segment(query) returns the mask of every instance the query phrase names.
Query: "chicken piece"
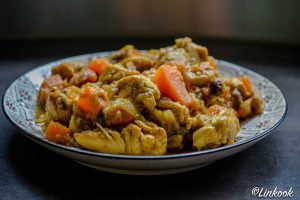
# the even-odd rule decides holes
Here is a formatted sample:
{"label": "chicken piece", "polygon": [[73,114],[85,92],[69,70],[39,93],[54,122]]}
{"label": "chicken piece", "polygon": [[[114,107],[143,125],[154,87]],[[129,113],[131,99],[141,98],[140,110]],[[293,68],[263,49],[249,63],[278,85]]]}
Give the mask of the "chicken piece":
{"label": "chicken piece", "polygon": [[245,87],[245,86],[240,78],[233,78],[230,80],[230,84],[233,92],[235,89],[239,89],[238,90],[241,94],[243,98],[248,98],[252,96],[253,95],[253,91],[249,92],[247,90]]}
{"label": "chicken piece", "polygon": [[150,119],[164,128],[167,132],[168,136],[170,136],[174,135],[178,132],[180,132],[181,128],[179,123],[176,119],[176,118],[174,114],[171,110],[162,110],[154,109],[150,114]]}
{"label": "chicken piece", "polygon": [[208,115],[201,113],[197,113],[197,114],[189,118],[187,122],[189,126],[189,130],[185,136],[186,140],[193,141],[193,133],[197,130],[204,126],[205,125],[209,122],[210,118]]}
{"label": "chicken piece", "polygon": [[150,111],[154,109],[156,105],[156,99],[157,101],[160,97],[160,92],[156,85],[147,78],[141,75],[131,75],[133,76],[128,76],[123,78],[116,82],[116,84],[112,87],[116,88],[112,90],[114,90],[114,98],[128,98],[132,99],[132,101],[139,110],[143,110],[145,109],[150,110]]}
{"label": "chicken piece", "polygon": [[236,87],[232,92],[231,90],[230,96],[230,100],[232,103],[232,108],[236,110],[239,108],[243,101],[243,97],[240,92]]}
{"label": "chicken piece", "polygon": [[197,65],[190,66],[185,68],[182,73],[186,84],[189,89],[192,86],[202,86],[210,83],[214,83],[217,76],[217,74],[213,67],[207,62],[202,62],[201,64]]}
{"label": "chicken piece", "polygon": [[101,127],[103,126],[98,126],[98,128],[94,130],[82,131],[84,132],[79,133],[75,133],[74,136],[75,139],[78,144],[87,149],[95,151],[104,153],[119,154],[125,154],[125,143],[119,132],[106,128]]}
{"label": "chicken piece", "polygon": [[180,102],[175,102],[168,98],[161,98],[157,103],[157,107],[161,109],[167,109],[171,110],[174,114],[176,118],[179,123],[180,124],[184,124],[190,116],[189,114],[189,110],[186,106],[179,103]]}
{"label": "chicken piece", "polygon": [[155,63],[157,62],[160,57],[161,53],[160,55],[161,51],[157,49],[151,49],[149,50],[145,53],[142,55],[148,58],[154,62]]}
{"label": "chicken piece", "polygon": [[71,86],[65,89],[66,93],[66,95],[73,103],[77,102],[79,96],[81,91],[80,88],[79,88],[75,86]]}
{"label": "chicken piece", "polygon": [[183,66],[187,65],[190,60],[190,56],[189,55],[184,49],[180,48],[175,49],[171,47],[167,47],[166,49],[161,49],[160,52],[161,55],[158,61],[156,62],[155,67],[156,68],[157,68],[164,64],[176,65],[181,66],[179,65]]}
{"label": "chicken piece", "polygon": [[214,148],[219,146],[222,145],[222,134],[217,133],[216,129],[212,126],[211,125],[207,125],[199,129],[193,133],[193,145],[197,150],[201,150],[205,149]]}
{"label": "chicken piece", "polygon": [[192,100],[192,103],[189,109],[190,109],[190,115],[193,116],[197,114],[198,113],[206,113],[207,108],[206,108],[204,100],[202,98],[202,93],[197,93],[199,94],[193,92],[189,93],[189,94]]}
{"label": "chicken piece", "polygon": [[252,113],[255,115],[263,113],[264,107],[263,101],[261,97],[259,95],[255,94],[252,98],[252,103],[251,105],[252,109]]}
{"label": "chicken piece", "polygon": [[175,102],[167,98],[164,98],[157,101],[157,108],[153,110],[150,114],[150,119],[154,121],[164,128],[167,132],[169,137],[175,134],[184,134],[188,131],[190,127],[189,118],[190,117],[188,108],[185,106],[177,102]]}
{"label": "chicken piece", "polygon": [[67,97],[65,93],[66,92],[65,90],[61,91],[56,87],[52,87],[50,91],[48,100],[47,100],[45,109],[49,118],[54,121],[58,121],[62,123],[63,124],[68,124],[73,113],[72,107],[73,109],[73,104],[71,100]]}
{"label": "chicken piece", "polygon": [[151,68],[148,70],[146,70],[142,72],[142,75],[146,76],[148,78],[153,82],[155,82],[155,75],[157,70],[155,68]]}
{"label": "chicken piece", "polygon": [[91,82],[93,82],[92,83],[97,81],[97,76],[95,72],[87,68],[83,68],[83,69],[76,73],[74,75],[70,80],[70,85],[74,85],[79,87],[86,83]]}
{"label": "chicken piece", "polygon": [[136,56],[140,55],[140,52],[132,45],[127,45],[125,46],[119,50],[113,53],[108,57],[108,61],[109,60],[113,63],[121,62],[123,60],[132,56]]}
{"label": "chicken piece", "polygon": [[69,129],[74,133],[78,133],[84,131],[94,128],[94,126],[93,122],[89,120],[84,117],[80,116],[76,113],[74,113],[71,117],[69,125]]}
{"label": "chicken piece", "polygon": [[255,95],[253,97],[249,98],[241,103],[238,109],[237,108],[237,113],[240,119],[241,118],[246,118],[254,115],[261,114],[263,111],[263,105],[262,100],[259,96]]}
{"label": "chicken piece", "polygon": [[187,52],[194,60],[202,62],[207,61],[209,60],[208,51],[206,47],[199,45],[196,44],[192,42],[191,38],[186,37],[184,38],[180,38],[175,40],[175,43],[174,48],[182,48],[186,50]]}
{"label": "chicken piece", "polygon": [[127,127],[122,130],[121,134],[126,144],[126,151],[125,149],[126,154],[135,155],[161,155],[166,153],[167,141],[167,135],[164,129],[157,126],[153,123],[149,122],[144,122],[137,120],[136,119],[135,124],[129,124]]}
{"label": "chicken piece", "polygon": [[106,125],[109,126],[122,126],[132,122],[139,117],[139,114],[132,102],[130,100],[122,98],[115,99],[117,100],[112,101],[105,105],[103,109],[103,113]]}
{"label": "chicken piece", "polygon": [[179,150],[184,148],[184,142],[183,135],[174,135],[168,138],[167,148],[170,149],[177,149]]}
{"label": "chicken piece", "polygon": [[216,105],[209,108],[208,115],[210,118],[207,124],[202,127],[193,133],[193,145],[196,149],[200,150],[205,149],[217,147],[222,145],[233,144],[236,137],[240,129],[239,122],[238,118],[237,118],[234,110],[229,108],[223,107]]}
{"label": "chicken piece", "polygon": [[140,56],[134,56],[127,58],[120,63],[128,69],[132,71],[132,70],[136,70],[141,72],[148,69],[152,68],[154,64],[152,60],[146,57]]}
{"label": "chicken piece", "polygon": [[207,124],[210,118],[211,117],[206,116],[208,115],[203,114],[199,114],[201,113],[197,114],[196,116],[190,118],[189,121],[191,128],[191,130],[196,130],[202,127],[206,124]]}
{"label": "chicken piece", "polygon": [[66,62],[59,64],[59,65],[52,68],[52,73],[53,75],[58,74],[64,79],[68,79],[69,80],[74,76],[76,72],[80,71],[81,69],[85,67],[85,64],[82,62]]}
{"label": "chicken piece", "polygon": [[139,72],[137,71],[131,71],[127,69],[120,65],[116,64],[114,65],[110,65],[106,67],[105,68],[103,72],[99,78],[99,80],[102,84],[106,84],[107,85],[119,80],[127,76],[139,74]]}

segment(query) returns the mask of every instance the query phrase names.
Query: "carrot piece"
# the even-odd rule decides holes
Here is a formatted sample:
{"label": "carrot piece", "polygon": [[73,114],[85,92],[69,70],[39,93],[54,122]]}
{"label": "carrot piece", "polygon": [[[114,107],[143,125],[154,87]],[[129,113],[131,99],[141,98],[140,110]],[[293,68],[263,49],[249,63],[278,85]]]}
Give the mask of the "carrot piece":
{"label": "carrot piece", "polygon": [[70,129],[60,124],[61,123],[51,121],[48,126],[46,130],[46,135],[45,135],[47,139],[53,142],[58,143],[65,144],[70,141],[71,137],[71,134]]}
{"label": "carrot piece", "polygon": [[110,64],[109,63],[106,59],[102,58],[98,58],[93,60],[89,63],[89,68],[93,71],[98,75],[100,75],[103,71],[105,68],[106,67]]}
{"label": "carrot piece", "polygon": [[242,82],[244,86],[245,90],[247,94],[247,96],[252,96],[250,95],[254,92],[253,91],[252,85],[250,79],[246,76],[241,76],[243,77],[239,77],[239,78]]}
{"label": "carrot piece", "polygon": [[243,117],[247,116],[247,112],[245,108],[243,107],[239,107],[237,110],[237,114],[239,118],[243,118]]}
{"label": "carrot piece", "polygon": [[175,101],[179,101],[180,103],[184,105],[189,106],[191,105],[192,101],[189,95],[181,73],[176,66],[170,65],[163,65],[158,68],[158,69],[155,75],[155,81],[159,88],[161,92],[161,93]]}
{"label": "carrot piece", "polygon": [[78,108],[85,113],[87,118],[93,120],[97,117],[100,111],[106,102],[102,99],[101,99],[95,94],[94,93],[94,89],[90,87],[88,87],[84,89],[82,93],[81,93],[77,103],[78,104]]}

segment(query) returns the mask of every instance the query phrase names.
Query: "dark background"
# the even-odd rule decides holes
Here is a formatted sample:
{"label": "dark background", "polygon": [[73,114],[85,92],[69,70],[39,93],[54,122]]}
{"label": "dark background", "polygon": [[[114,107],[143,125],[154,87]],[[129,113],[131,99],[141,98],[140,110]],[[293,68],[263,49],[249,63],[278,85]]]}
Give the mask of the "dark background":
{"label": "dark background", "polygon": [[29,70],[51,61],[69,56],[100,51],[115,50],[126,44],[130,43],[141,49],[154,48],[171,45],[174,39],[180,36],[190,36],[197,42],[206,46],[214,57],[232,62],[251,69],[267,77],[281,88],[287,99],[289,110],[285,121],[265,139],[247,150],[203,168],[182,174],[153,177],[144,177],[117,175],[101,172],[84,167],[72,161],[44,149],[23,136],[6,120],[1,109],[0,119],[0,199],[190,199],[249,199],[254,198],[251,194],[252,188],[256,186],[272,190],[277,187],[283,191],[292,187],[295,194],[294,199],[300,199],[300,136],[299,92],[300,80],[300,1],[294,0],[285,1],[279,0],[198,0],[169,0],[165,1],[153,0],[132,0],[128,1],[116,0],[74,0],[70,1],[42,0],[14,0],[6,1],[0,0],[0,91],[1,97],[7,86],[16,78]]}
{"label": "dark background", "polygon": [[73,1],[63,0],[58,1],[38,0],[11,0],[9,1],[1,1],[0,6],[0,37],[7,39],[24,38],[29,39],[60,38],[79,37],[83,38],[90,37],[114,37],[118,36],[139,37],[157,37],[164,36],[185,35],[201,37],[235,39],[254,40],[294,44],[300,44],[300,25],[299,21],[300,17],[300,2],[296,0],[283,1],[281,0],[228,0],[169,0],[164,1],[156,0],[131,0],[127,1],[117,0],[71,0]]}
{"label": "dark background", "polygon": [[[17,57],[63,55],[71,55],[95,51],[116,49],[128,42],[137,41],[138,48],[160,47],[158,45],[169,45],[176,37],[187,36],[192,37],[202,44],[207,45],[213,54],[220,49],[212,45],[222,43],[246,46],[259,45],[275,48],[299,49],[300,43],[300,2],[296,0],[283,1],[279,0],[176,0],[131,0],[127,1],[117,0],[59,0],[0,0],[0,57]],[[222,49],[220,53],[226,53],[226,49]]]}

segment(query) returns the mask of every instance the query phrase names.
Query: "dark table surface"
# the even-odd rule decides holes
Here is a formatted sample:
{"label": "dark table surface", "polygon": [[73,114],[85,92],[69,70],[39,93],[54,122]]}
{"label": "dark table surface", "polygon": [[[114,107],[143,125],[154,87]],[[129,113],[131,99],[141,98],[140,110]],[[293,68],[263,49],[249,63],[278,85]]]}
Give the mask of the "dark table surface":
{"label": "dark table surface", "polygon": [[[287,190],[292,186],[295,199],[300,199],[300,106],[300,74],[299,47],[269,44],[227,41],[202,40],[204,44],[210,49],[211,54],[218,58],[226,60],[254,70],[275,82],[282,90],[286,96],[289,107],[288,113],[283,123],[266,138],[248,149],[231,157],[221,160],[211,165],[192,171],[180,174],[150,177],[119,175],[101,172],[80,165],[68,159],[51,152],[34,143],[19,133],[5,118],[1,109],[0,120],[0,199],[118,199],[247,199],[256,198],[251,195],[252,189],[257,186],[272,190],[276,187],[280,190]],[[134,43],[139,48],[151,48],[163,46],[171,43],[172,39],[142,39],[132,40],[126,39],[69,40],[65,41],[56,40],[48,41],[5,41],[0,44],[0,91],[1,97],[6,88],[13,80],[27,71],[45,63],[67,56],[105,50],[113,50],[127,43]]]}

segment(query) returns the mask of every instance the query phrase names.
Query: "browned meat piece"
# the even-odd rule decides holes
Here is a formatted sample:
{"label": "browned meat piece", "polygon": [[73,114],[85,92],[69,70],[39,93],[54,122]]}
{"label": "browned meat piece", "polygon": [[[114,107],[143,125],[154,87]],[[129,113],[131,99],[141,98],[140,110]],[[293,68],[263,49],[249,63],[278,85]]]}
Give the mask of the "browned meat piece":
{"label": "browned meat piece", "polygon": [[61,88],[64,86],[64,83],[60,75],[52,75],[51,77],[45,78],[40,88],[38,95],[38,101],[41,106],[45,105],[48,97],[49,92],[52,87],[56,87]]}
{"label": "browned meat piece", "polygon": [[154,63],[153,62],[152,60],[146,57],[140,56],[134,56],[127,58],[121,62],[121,64],[131,71],[136,70],[141,72],[148,69],[152,68]]}
{"label": "browned meat piece", "polygon": [[97,76],[95,72],[87,68],[85,68],[80,71],[74,74],[74,75],[70,80],[70,84],[72,85],[79,86],[79,87],[88,82],[92,82],[92,83],[97,81]]}
{"label": "browned meat piece", "polygon": [[74,76],[75,72],[75,71],[71,64],[67,63],[63,63],[53,68],[52,69],[52,74],[58,74],[64,79],[68,79],[68,80],[72,78]]}
{"label": "browned meat piece", "polygon": [[202,63],[198,65],[194,65],[189,67],[186,67],[183,71],[183,75],[185,82],[189,89],[192,86],[201,86],[206,85],[212,83],[214,83],[217,76],[216,72],[213,68],[208,62],[202,62]]}
{"label": "browned meat piece", "polygon": [[64,62],[66,63],[62,63],[57,66],[56,65],[53,69],[52,67],[52,74],[59,74],[63,79],[67,79],[70,80],[75,74],[75,73],[79,71],[85,67],[83,62]]}

